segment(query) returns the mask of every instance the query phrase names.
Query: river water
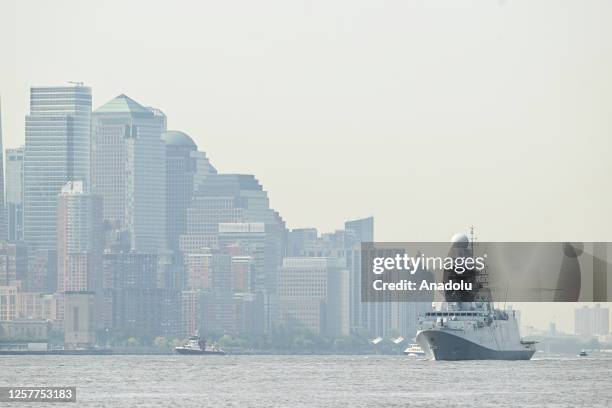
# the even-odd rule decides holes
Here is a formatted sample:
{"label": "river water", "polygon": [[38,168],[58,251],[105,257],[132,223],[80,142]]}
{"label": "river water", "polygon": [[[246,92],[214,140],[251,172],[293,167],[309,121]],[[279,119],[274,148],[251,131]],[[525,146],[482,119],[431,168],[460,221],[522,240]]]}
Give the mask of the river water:
{"label": "river water", "polygon": [[[492,361],[436,362],[401,356],[28,356],[24,357],[0,356],[0,386],[77,386],[77,403],[69,406],[99,407],[381,407],[612,407],[612,359],[584,358],[552,359],[535,359],[531,361]],[[42,407],[43,403],[12,403],[9,405]]]}

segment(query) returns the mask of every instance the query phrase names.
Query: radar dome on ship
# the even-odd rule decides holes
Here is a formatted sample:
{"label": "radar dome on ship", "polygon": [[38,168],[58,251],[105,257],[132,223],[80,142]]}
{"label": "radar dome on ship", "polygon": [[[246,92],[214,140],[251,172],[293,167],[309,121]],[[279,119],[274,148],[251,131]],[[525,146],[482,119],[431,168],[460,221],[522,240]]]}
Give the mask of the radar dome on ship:
{"label": "radar dome on ship", "polygon": [[463,232],[459,232],[459,233],[454,234],[451,239],[451,243],[455,245],[452,246],[459,247],[467,247],[469,243],[469,238],[467,234]]}

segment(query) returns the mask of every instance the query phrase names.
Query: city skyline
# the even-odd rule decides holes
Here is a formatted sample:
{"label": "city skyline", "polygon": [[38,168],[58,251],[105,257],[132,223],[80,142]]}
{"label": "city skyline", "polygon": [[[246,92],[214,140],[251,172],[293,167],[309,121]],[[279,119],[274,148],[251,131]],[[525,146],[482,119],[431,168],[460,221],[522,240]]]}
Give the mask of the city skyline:
{"label": "city skyline", "polygon": [[[0,39],[6,58],[0,69],[5,148],[23,144],[25,130],[23,117],[28,110],[28,86],[81,80],[92,87],[94,109],[123,93],[161,109],[169,116],[169,128],[186,132],[213,160],[220,172],[256,174],[270,193],[272,203],[291,227],[316,227],[320,232],[341,229],[343,219],[376,215],[376,237],[382,241],[444,241],[473,223],[481,240],[610,241],[612,198],[605,186],[611,170],[609,136],[612,132],[606,112],[612,90],[609,74],[612,61],[598,50],[611,48],[609,30],[601,16],[610,13],[610,4],[568,5],[564,8],[550,1],[537,4],[521,1],[485,4],[455,3],[460,18],[442,17],[416,1],[384,7],[368,1],[355,8],[346,4],[301,6],[272,3],[278,18],[272,19],[256,7],[245,3],[237,9],[184,2],[182,7],[153,4],[148,7],[149,19],[136,25],[128,16],[137,15],[139,4],[59,2],[52,4],[8,1],[0,5]],[[540,328],[553,319],[563,319],[559,326],[571,331],[572,305],[541,305],[531,309],[524,317],[536,316]],[[126,13],[114,15],[118,6]],[[187,15],[178,9],[194,10]]]}
{"label": "city skyline", "polygon": [[[530,306],[525,304],[513,303],[525,311],[524,320],[527,325],[544,329],[552,323],[556,324],[562,330],[566,332],[572,332],[573,328],[571,314],[574,310],[574,304],[554,303],[556,304],[539,303],[535,306]],[[135,109],[140,110],[153,118],[157,115],[161,115],[161,119],[164,126],[158,131],[160,140],[166,141],[167,146],[189,142],[193,143],[189,136],[179,131],[166,132],[166,118],[164,114],[151,108],[145,108],[124,94],[121,94],[92,112],[92,117],[96,118],[96,111],[98,116],[114,112],[125,108],[129,111]],[[210,174],[211,169],[215,169],[210,165],[205,153],[197,151],[197,147],[194,143],[196,151],[203,156],[198,159],[202,161],[204,173],[191,179],[193,184],[200,176],[200,182]],[[72,88],[82,86],[81,84],[73,85],[68,84],[62,87],[53,86],[33,87],[31,89],[40,89],[44,91],[52,89],[66,90]],[[6,157],[9,157],[9,152],[15,151],[19,154],[19,149],[6,148]],[[301,228],[294,228],[289,230],[299,231]],[[352,302],[352,311],[357,307]],[[319,231],[319,237],[326,231]],[[90,94],[92,88],[86,88]],[[192,153],[189,160],[193,160]],[[109,185],[112,191],[112,183]],[[582,305],[577,302],[575,305]],[[189,138],[188,142],[185,138]]]}

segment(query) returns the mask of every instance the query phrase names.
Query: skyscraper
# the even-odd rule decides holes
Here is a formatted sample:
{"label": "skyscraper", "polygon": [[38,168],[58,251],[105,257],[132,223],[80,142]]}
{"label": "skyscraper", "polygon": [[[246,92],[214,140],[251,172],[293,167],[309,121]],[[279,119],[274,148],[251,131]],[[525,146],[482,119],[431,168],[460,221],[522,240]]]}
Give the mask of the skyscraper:
{"label": "skyscraper", "polygon": [[143,252],[156,252],[166,248],[166,146],[160,135],[166,130],[166,119],[161,111],[144,107],[122,93],[93,112],[92,119],[92,192],[103,197],[103,209],[104,219],[112,229],[126,233],[131,249]]}
{"label": "skyscraper", "polygon": [[196,145],[188,135],[179,131],[167,131],[161,135],[166,144],[166,163],[167,177],[166,207],[167,215],[166,220],[167,228],[168,248],[174,250],[179,249],[179,237],[185,233],[186,217],[186,212],[190,205],[193,197],[194,191],[208,174],[216,174],[215,168],[211,165],[204,152],[198,151]]}
{"label": "skyscraper", "polygon": [[368,330],[371,335],[379,336],[382,331],[377,328],[380,324],[380,316],[384,316],[384,311],[389,305],[374,302],[366,303],[361,302],[361,242],[371,242],[375,239],[373,230],[374,220],[372,216],[367,218],[345,221],[345,229],[349,235],[346,244],[346,260],[349,271],[350,301],[350,318],[351,330],[355,331]]}
{"label": "skyscraper", "polygon": [[101,197],[89,194],[86,190],[82,181],[67,182],[59,194],[58,215],[58,227],[57,236],[58,244],[57,257],[58,291],[91,291],[99,293],[102,287],[102,256],[104,248],[102,221],[102,202]]}
{"label": "skyscraper", "polygon": [[6,149],[6,196],[7,228],[7,238],[12,241],[23,240],[23,211],[24,189],[24,147],[18,148]]}
{"label": "skyscraper", "polygon": [[278,268],[282,260],[286,236],[285,223],[277,212],[270,208],[267,193],[253,175],[225,174],[213,174],[206,177],[199,187],[187,212],[186,233],[180,237],[181,249],[187,256],[194,253],[200,253],[203,247],[219,248],[237,245],[247,250],[246,254],[253,259],[252,272],[250,276],[251,291],[256,297],[256,301],[261,307],[259,311],[253,313],[258,322],[253,328],[259,330],[269,329],[276,319],[277,310],[276,303],[276,292]]}
{"label": "skyscraper", "polygon": [[30,113],[25,120],[24,185],[24,239],[32,249],[55,250],[57,238],[57,197],[63,185],[70,180],[80,180],[89,186],[90,178],[90,143],[91,89],[78,83],[76,86],[43,87],[32,87],[30,93]]}

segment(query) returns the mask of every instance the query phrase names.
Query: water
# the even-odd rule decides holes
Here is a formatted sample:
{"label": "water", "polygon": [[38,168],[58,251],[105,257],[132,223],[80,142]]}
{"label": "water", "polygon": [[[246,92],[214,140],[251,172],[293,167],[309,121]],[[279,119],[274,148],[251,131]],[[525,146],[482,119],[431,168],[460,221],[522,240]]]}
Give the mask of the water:
{"label": "water", "polygon": [[[612,359],[583,358],[534,360],[517,362],[501,361],[435,362],[399,356],[108,356],[1,356],[0,361],[0,386],[77,386],[77,406],[90,407],[258,407],[437,407],[612,407]],[[10,405],[42,407],[42,403],[22,404]]]}

